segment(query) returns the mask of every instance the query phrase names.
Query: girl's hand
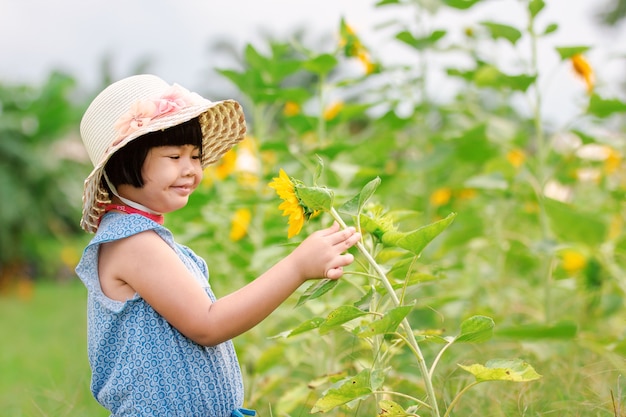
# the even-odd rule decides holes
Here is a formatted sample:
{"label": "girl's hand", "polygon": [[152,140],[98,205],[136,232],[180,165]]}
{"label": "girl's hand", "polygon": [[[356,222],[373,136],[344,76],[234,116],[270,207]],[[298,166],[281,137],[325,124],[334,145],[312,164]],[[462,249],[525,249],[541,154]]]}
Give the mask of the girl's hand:
{"label": "girl's hand", "polygon": [[308,237],[288,256],[292,258],[293,263],[300,274],[303,281],[311,279],[318,279],[322,278],[337,279],[343,275],[343,267],[349,265],[354,261],[354,257],[351,253],[343,253],[353,246],[360,240],[361,235],[352,227],[340,231],[339,223],[335,222],[331,227],[315,232]]}

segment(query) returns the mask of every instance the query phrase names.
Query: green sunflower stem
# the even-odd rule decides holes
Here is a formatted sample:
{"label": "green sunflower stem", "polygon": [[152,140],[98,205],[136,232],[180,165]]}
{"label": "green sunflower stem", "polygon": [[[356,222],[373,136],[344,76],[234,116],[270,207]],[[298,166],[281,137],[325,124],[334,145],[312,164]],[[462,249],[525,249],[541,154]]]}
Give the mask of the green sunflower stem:
{"label": "green sunflower stem", "polygon": [[[415,337],[412,328],[406,318],[402,320],[401,324],[407,336],[407,340],[414,352],[423,378],[431,410],[432,415],[436,417],[440,417],[437,401],[429,371],[420,348]],[[400,301],[385,273],[362,243],[358,242],[356,246],[359,251],[373,268],[379,276],[384,286],[396,307],[401,305]],[[344,229],[348,227],[334,207],[330,207],[330,214],[340,225]]]}

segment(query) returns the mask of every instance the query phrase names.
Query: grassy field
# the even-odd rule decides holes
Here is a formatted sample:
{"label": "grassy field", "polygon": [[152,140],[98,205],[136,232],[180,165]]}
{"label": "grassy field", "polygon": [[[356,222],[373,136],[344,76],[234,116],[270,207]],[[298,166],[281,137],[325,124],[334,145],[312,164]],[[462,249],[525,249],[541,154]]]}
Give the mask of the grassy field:
{"label": "grassy field", "polygon": [[90,373],[86,350],[86,320],[85,313],[86,291],[80,282],[75,281],[67,284],[39,284],[30,291],[23,292],[21,297],[14,294],[0,296],[0,333],[3,339],[0,351],[0,414],[7,417],[30,416],[52,416],[59,417],[82,416],[97,417],[109,414],[95,402],[89,390]]}

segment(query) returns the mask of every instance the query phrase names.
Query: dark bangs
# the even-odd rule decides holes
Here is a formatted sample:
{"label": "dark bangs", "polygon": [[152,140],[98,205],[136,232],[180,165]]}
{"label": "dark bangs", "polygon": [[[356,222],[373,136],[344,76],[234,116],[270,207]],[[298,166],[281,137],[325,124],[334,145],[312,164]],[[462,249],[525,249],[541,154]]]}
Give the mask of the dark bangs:
{"label": "dark bangs", "polygon": [[202,133],[200,124],[197,117],[191,120],[167,129],[148,133],[132,141],[112,155],[105,167],[105,172],[112,184],[116,187],[123,184],[127,184],[139,188],[143,186],[144,182],[141,173],[142,167],[149,150],[155,147],[168,146],[178,146],[191,145],[198,148],[202,154]]}

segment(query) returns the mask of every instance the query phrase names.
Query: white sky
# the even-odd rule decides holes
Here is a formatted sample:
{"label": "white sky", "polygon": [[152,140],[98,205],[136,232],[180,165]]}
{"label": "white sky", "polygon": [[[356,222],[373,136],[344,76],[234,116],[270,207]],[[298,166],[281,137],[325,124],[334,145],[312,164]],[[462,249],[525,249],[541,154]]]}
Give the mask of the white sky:
{"label": "white sky", "polygon": [[[111,55],[116,77],[127,76],[142,58],[151,58],[150,70],[170,82],[176,82],[188,88],[202,90],[197,87],[216,66],[224,66],[209,55],[209,45],[221,38],[231,42],[241,51],[246,43],[259,44],[261,30],[280,38],[305,25],[312,40],[334,37],[342,15],[384,62],[412,62],[404,59],[411,54],[410,49],[389,41],[395,30],[376,28],[381,24],[393,20],[406,22],[416,28],[415,16],[407,16],[407,7],[374,8],[375,0],[231,0],[222,2],[205,0],[116,0],[96,1],[74,0],[0,0],[0,82],[38,82],[44,79],[52,69],[61,69],[76,77],[80,83],[88,86],[100,80],[100,64],[105,53]],[[573,112],[584,86],[572,76],[570,68],[560,63],[554,50],[555,46],[588,45],[594,47],[587,55],[596,71],[600,89],[618,96],[617,82],[626,80],[626,26],[612,32],[603,31],[594,25],[593,16],[603,2],[590,0],[546,0],[547,6],[539,22],[543,26],[556,21],[561,28],[541,44],[540,65],[550,77],[546,82],[546,113],[568,114]],[[524,0],[485,0],[467,13],[441,13],[420,23],[421,28],[447,28],[453,36],[472,23],[487,20],[521,26],[525,23]],[[506,57],[510,48],[503,43],[493,53]],[[516,61],[512,58],[509,65],[516,66]]]}

